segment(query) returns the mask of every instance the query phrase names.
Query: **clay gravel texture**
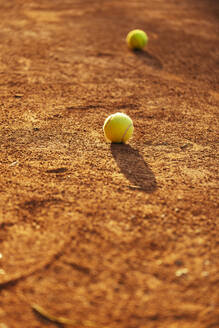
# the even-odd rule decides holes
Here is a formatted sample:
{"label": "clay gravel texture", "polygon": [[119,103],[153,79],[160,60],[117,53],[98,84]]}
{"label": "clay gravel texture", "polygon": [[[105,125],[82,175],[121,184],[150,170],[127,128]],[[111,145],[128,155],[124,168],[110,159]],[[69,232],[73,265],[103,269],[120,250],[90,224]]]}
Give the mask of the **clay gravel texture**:
{"label": "clay gravel texture", "polygon": [[[218,241],[218,180],[219,36],[219,2],[215,0],[128,0],[124,1],[90,0],[18,0],[0,2],[0,328],[87,327],[91,323],[97,328],[219,328],[218,311],[219,254]],[[135,128],[133,137],[127,145],[105,143],[102,126],[107,116],[118,111],[126,113],[132,118]],[[125,43],[126,33],[135,28],[145,30],[150,38],[145,51],[130,51]],[[50,314],[78,321],[75,325],[56,323],[40,316],[32,309],[35,303]]]}

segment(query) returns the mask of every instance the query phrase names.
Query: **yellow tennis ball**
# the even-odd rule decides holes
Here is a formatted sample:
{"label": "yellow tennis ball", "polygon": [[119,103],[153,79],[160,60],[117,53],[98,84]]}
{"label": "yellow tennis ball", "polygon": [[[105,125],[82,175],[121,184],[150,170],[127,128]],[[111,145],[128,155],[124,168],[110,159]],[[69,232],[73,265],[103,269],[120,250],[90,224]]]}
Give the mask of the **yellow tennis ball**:
{"label": "yellow tennis ball", "polygon": [[109,116],[105,121],[103,127],[104,134],[107,141],[109,141],[113,143],[126,143],[131,137],[134,131],[133,122],[129,116],[123,113],[118,112]]}
{"label": "yellow tennis ball", "polygon": [[128,45],[131,49],[136,49],[141,50],[146,46],[148,42],[148,38],[147,34],[143,31],[138,29],[136,29],[129,32],[126,38],[126,41]]}

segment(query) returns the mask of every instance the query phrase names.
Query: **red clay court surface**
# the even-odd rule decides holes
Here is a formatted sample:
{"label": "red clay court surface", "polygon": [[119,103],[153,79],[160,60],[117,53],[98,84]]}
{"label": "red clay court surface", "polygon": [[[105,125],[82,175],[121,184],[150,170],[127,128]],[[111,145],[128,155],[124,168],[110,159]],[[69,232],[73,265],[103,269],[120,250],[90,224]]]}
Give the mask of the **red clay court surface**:
{"label": "red clay court surface", "polygon": [[[215,0],[152,0],[108,1],[68,0],[8,1],[0,0],[0,237],[0,328],[85,327],[87,323],[98,328],[219,328],[218,302],[219,264],[218,231],[218,143],[219,71],[219,2]],[[102,129],[106,116],[119,111],[129,114],[135,125],[134,136],[127,145],[111,145],[105,142]],[[142,52],[130,51],[125,42],[126,33],[135,28],[145,29],[149,37],[148,47]],[[33,311],[34,304],[41,307],[50,314],[79,321],[74,325],[52,322]]]}

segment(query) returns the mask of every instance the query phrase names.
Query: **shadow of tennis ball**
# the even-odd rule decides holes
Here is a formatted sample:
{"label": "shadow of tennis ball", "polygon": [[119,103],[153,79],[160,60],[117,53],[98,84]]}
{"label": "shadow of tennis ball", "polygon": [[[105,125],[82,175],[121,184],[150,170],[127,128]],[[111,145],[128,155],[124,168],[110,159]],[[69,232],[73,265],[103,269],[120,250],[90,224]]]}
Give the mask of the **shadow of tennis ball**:
{"label": "shadow of tennis ball", "polygon": [[120,170],[129,181],[132,185],[130,187],[138,189],[148,193],[151,193],[155,191],[157,187],[156,179],[150,167],[144,160],[142,156],[137,149],[132,148],[129,144],[115,144],[111,143],[111,151],[114,158]]}

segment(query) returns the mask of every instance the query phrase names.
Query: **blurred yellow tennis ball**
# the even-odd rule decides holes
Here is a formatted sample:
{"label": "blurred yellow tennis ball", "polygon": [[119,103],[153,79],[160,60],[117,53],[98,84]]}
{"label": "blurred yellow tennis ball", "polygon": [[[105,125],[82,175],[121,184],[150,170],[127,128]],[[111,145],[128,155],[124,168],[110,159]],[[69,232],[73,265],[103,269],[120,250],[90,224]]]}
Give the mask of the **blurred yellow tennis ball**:
{"label": "blurred yellow tennis ball", "polygon": [[126,143],[131,137],[133,133],[134,128],[133,126],[133,122],[129,116],[123,113],[118,112],[109,116],[105,121],[103,127],[104,134],[107,141],[109,141],[113,143]]}
{"label": "blurred yellow tennis ball", "polygon": [[140,50],[144,48],[147,44],[148,42],[148,38],[147,34],[143,31],[138,29],[136,29],[129,32],[126,38],[126,41],[128,45],[130,48],[135,50],[136,49]]}

